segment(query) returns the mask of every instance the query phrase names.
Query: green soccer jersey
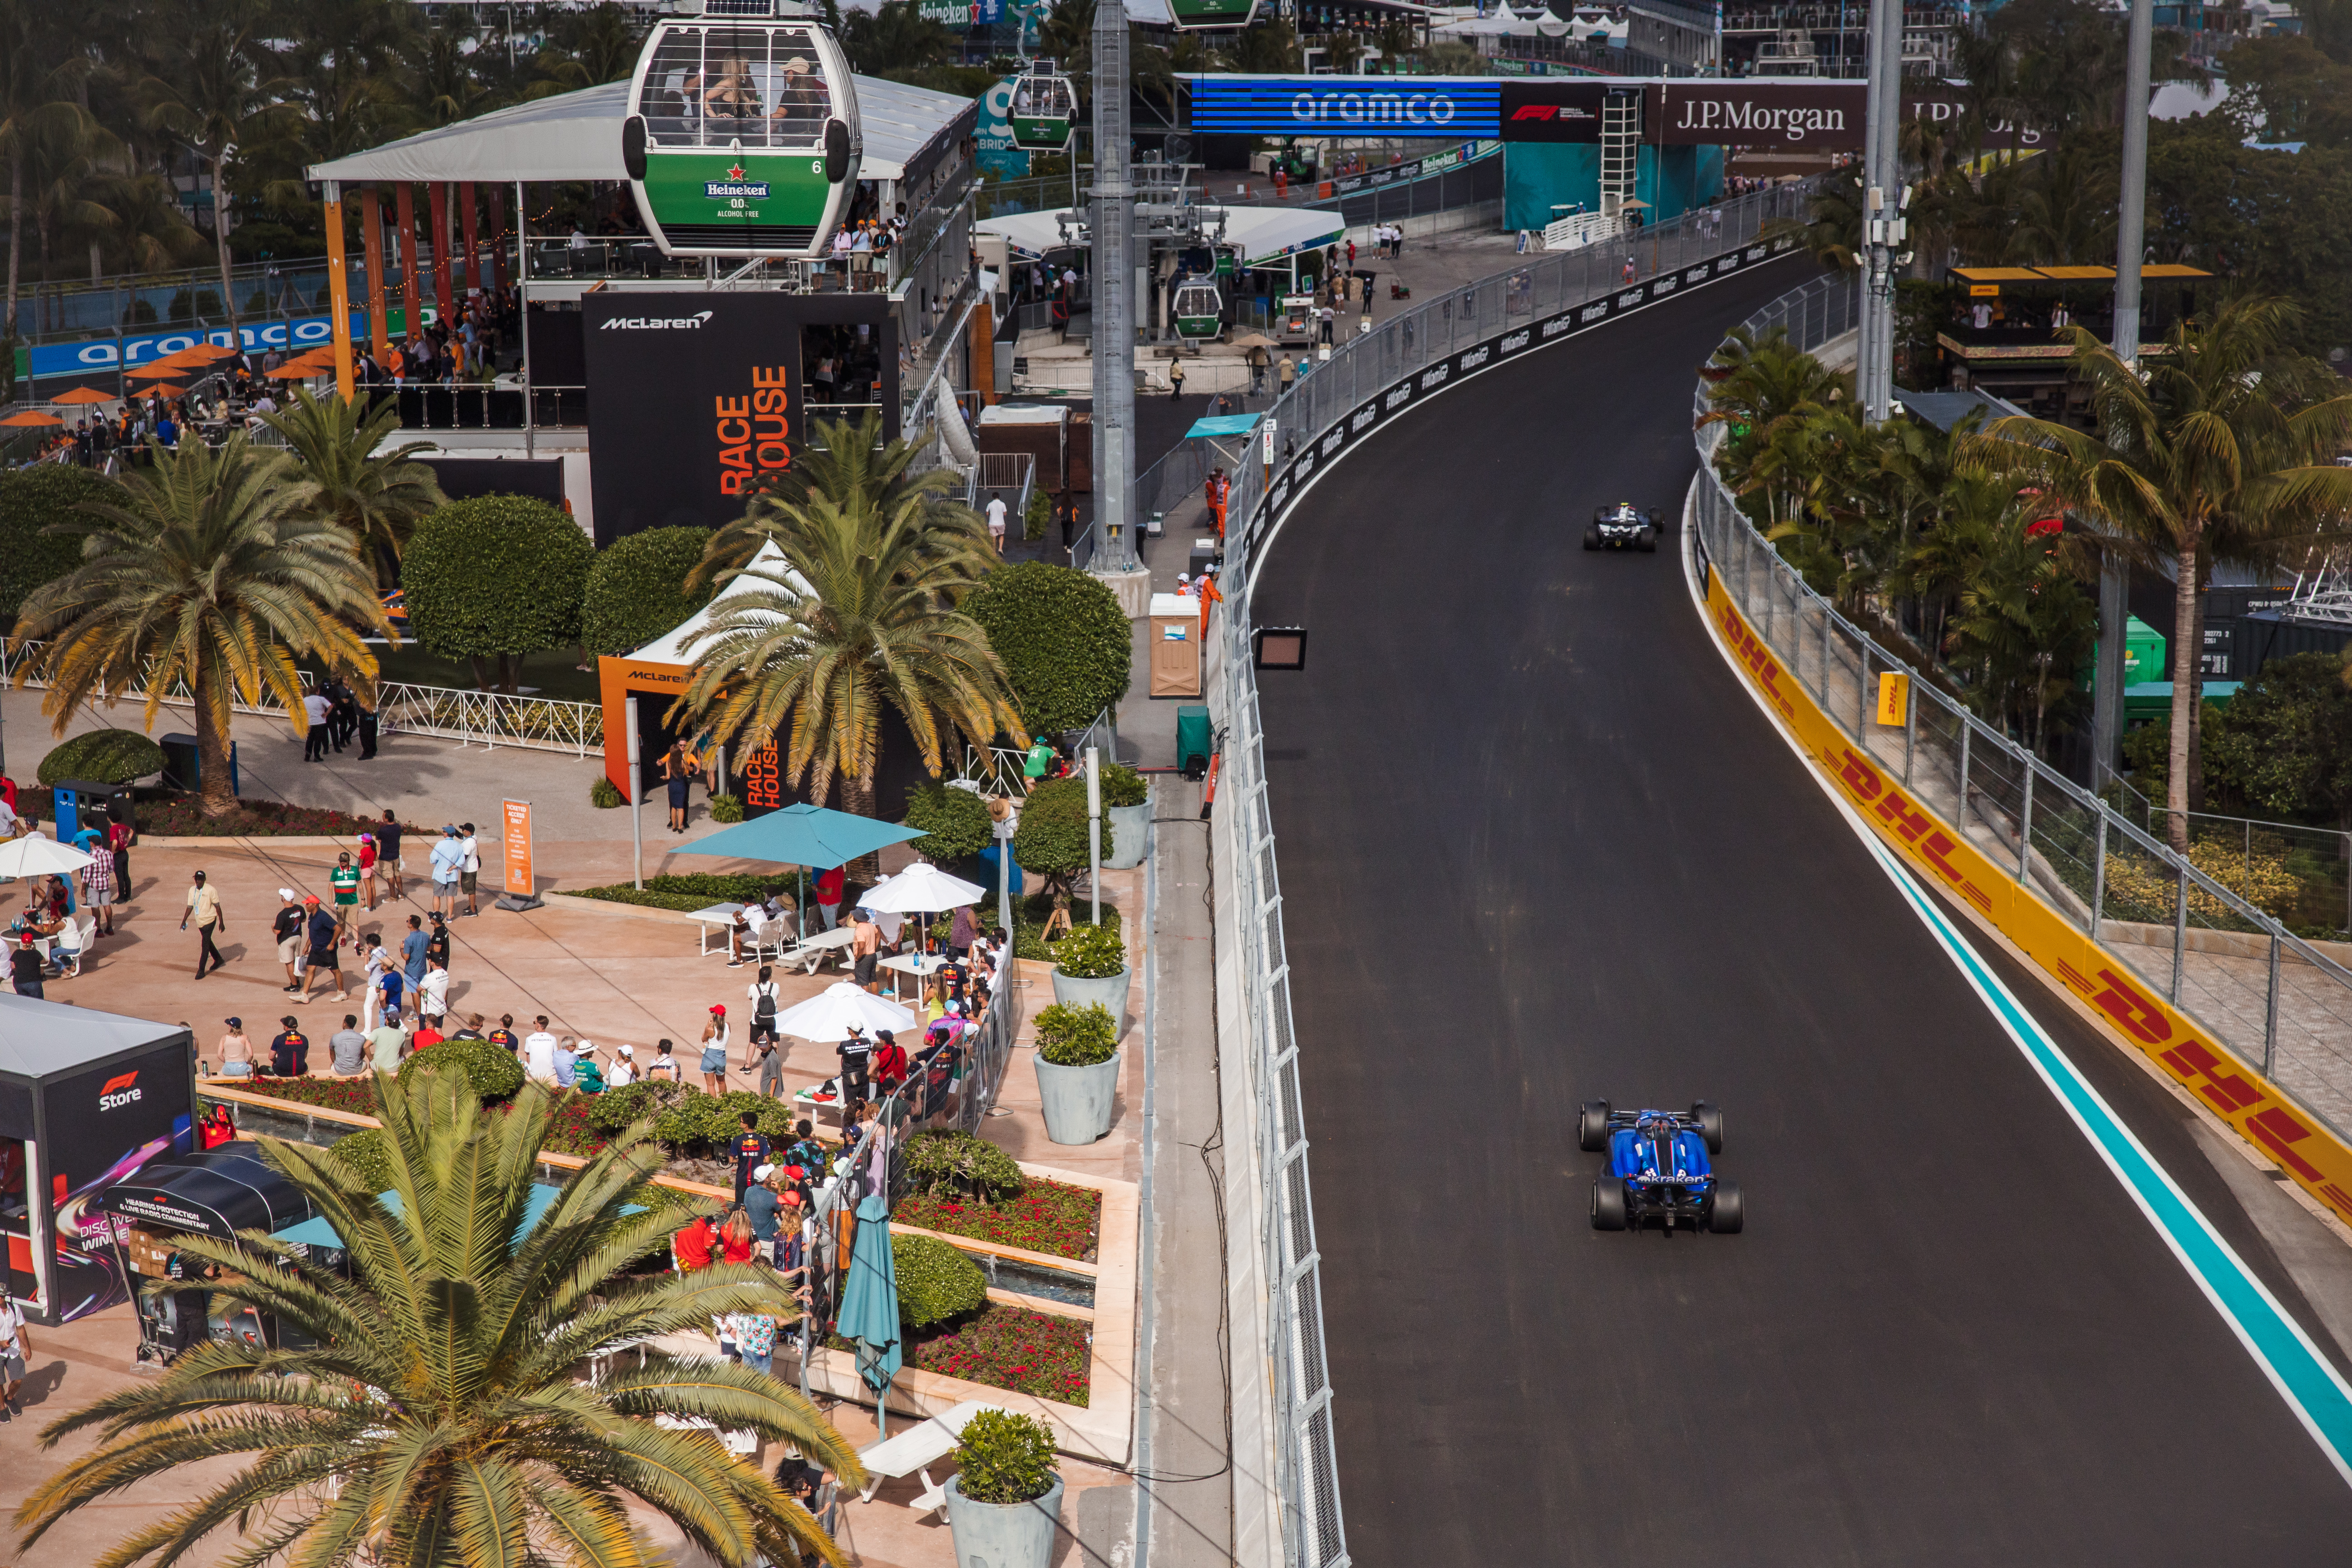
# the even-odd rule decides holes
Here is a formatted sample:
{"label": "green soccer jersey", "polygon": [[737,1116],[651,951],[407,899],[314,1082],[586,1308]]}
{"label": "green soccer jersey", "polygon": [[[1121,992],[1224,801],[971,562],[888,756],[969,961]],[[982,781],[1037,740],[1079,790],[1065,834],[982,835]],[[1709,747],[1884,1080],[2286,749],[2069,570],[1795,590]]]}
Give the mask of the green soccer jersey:
{"label": "green soccer jersey", "polygon": [[355,867],[339,867],[331,871],[330,879],[335,903],[340,906],[355,906],[361,874]]}

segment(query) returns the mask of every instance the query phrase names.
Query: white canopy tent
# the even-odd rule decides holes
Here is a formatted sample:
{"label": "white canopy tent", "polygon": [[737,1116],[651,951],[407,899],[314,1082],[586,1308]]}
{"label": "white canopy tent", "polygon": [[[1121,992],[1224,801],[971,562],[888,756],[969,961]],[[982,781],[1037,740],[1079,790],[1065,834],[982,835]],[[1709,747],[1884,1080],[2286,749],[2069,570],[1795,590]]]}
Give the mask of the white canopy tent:
{"label": "white canopy tent", "polygon": [[787,565],[779,547],[771,540],[763,544],[744,573],[728,581],[705,606],[671,631],[625,657],[633,662],[661,663],[690,668],[708,653],[707,647],[698,649],[695,646],[717,620],[737,607],[735,602],[751,594],[774,591],[779,577],[792,592],[814,600],[816,592],[798,572]]}
{"label": "white canopy tent", "polygon": [[[621,150],[622,125],[626,116],[628,82],[619,81],[527,102],[309,167],[308,178],[349,183],[460,181],[492,182],[620,182],[627,178]],[[876,78],[856,76],[854,79],[864,140],[861,180],[899,181],[919,154],[974,110],[974,101]]]}

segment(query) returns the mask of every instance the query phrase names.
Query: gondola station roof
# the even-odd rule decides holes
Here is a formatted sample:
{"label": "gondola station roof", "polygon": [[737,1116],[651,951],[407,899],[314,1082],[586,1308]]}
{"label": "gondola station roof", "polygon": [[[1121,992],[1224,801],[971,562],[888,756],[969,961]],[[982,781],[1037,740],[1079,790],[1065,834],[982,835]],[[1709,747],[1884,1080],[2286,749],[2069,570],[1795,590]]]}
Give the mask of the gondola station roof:
{"label": "gondola station roof", "polygon": [[[624,80],[525,102],[309,167],[308,178],[352,183],[463,181],[511,183],[624,182],[629,177],[622,152],[622,127],[628,115],[629,82]],[[955,138],[970,132],[977,115],[977,101],[876,78],[855,76],[855,84],[864,142],[861,180],[902,180],[930,166]]]}

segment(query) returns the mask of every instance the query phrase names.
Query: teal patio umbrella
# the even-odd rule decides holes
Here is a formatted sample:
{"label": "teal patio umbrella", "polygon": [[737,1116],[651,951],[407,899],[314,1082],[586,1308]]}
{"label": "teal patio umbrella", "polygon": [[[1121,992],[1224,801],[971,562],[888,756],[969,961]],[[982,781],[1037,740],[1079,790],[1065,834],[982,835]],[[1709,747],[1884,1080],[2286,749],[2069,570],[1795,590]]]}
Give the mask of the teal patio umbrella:
{"label": "teal patio umbrella", "polygon": [[[798,802],[682,846],[674,853],[717,856],[828,869],[845,865],[887,846],[923,837],[925,831]],[[802,886],[801,936],[805,939],[805,889]]]}
{"label": "teal patio umbrella", "polygon": [[887,1437],[887,1391],[903,1363],[899,1304],[886,1200],[870,1194],[859,1202],[854,1254],[837,1321],[838,1332],[857,1344],[856,1363],[861,1377],[877,1396],[878,1434]]}

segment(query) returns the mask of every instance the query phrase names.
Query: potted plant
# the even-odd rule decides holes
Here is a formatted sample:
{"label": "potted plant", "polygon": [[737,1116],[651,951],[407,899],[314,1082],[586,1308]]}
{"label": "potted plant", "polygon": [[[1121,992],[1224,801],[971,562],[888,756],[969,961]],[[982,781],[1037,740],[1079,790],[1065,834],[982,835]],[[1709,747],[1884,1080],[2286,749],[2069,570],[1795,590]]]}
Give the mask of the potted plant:
{"label": "potted plant", "polygon": [[1054,1466],[1054,1440],[1050,1428],[1033,1417],[995,1409],[976,1410],[961,1431],[956,1456],[959,1473],[946,1483],[947,1510],[959,1564],[986,1563],[986,1568],[1049,1568],[1064,1483]]}
{"label": "potted plant", "polygon": [[1034,1061],[1041,1099],[1041,1106],[1050,1142],[1062,1145],[1091,1144],[1108,1131],[1112,1119],[1120,1058],[1117,1048],[1118,1028],[1111,1014],[1097,1002],[1081,1007],[1059,1003],[1037,1015]]}
{"label": "potted plant", "polygon": [[1102,770],[1101,793],[1106,820],[1113,831],[1106,836],[1117,853],[1107,852],[1101,863],[1106,869],[1129,869],[1140,865],[1147,855],[1150,822],[1149,784],[1136,770],[1117,764],[1106,764]]}
{"label": "potted plant", "polygon": [[1116,1026],[1122,1028],[1129,976],[1122,939],[1114,929],[1095,925],[1078,925],[1051,949],[1055,959],[1052,981],[1055,1002],[1076,1006],[1100,1003],[1110,1014]]}

